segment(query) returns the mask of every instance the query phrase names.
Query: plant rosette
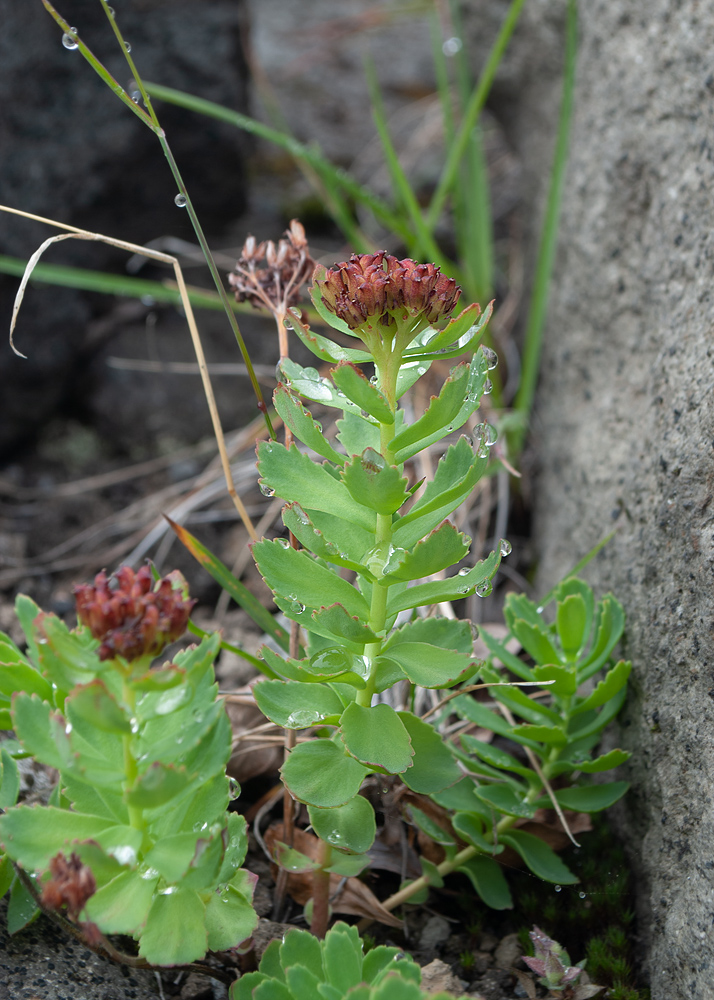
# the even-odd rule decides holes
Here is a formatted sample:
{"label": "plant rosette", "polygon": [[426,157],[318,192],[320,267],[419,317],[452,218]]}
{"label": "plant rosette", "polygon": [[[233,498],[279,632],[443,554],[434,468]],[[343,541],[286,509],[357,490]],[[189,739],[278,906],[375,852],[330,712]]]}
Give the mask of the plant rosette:
{"label": "plant rosette", "polygon": [[[88,940],[98,933],[131,935],[139,942],[139,956],[152,965],[186,964],[201,958],[207,951],[233,949],[250,936],[258,920],[251,903],[255,877],[240,868],[248,848],[244,819],[227,811],[231,793],[225,771],[231,744],[230,726],[214,680],[213,663],[221,641],[217,634],[177,654],[172,662],[152,668],[152,662],[165,645],[184,634],[192,604],[179,573],[153,585],[148,566],[135,573],[125,566],[110,580],[100,573],[94,584],[76,588],[79,626],[71,632],[59,618],[42,612],[27,596],[17,598],[16,610],[28,644],[24,655],[7,635],[0,635],[0,728],[13,729],[17,740],[3,745],[0,825],[2,893],[10,889],[9,926],[14,933],[36,916],[38,898],[45,909],[65,909],[72,920],[83,914]],[[16,805],[19,787],[16,759],[29,756],[59,771],[59,779],[47,806]]]}

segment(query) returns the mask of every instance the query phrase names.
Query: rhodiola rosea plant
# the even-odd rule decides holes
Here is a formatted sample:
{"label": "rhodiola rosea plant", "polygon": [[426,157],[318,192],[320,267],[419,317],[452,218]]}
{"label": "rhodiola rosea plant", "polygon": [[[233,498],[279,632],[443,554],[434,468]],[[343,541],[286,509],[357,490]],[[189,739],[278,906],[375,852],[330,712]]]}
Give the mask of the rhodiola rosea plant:
{"label": "rhodiola rosea plant", "polygon": [[[262,650],[263,678],[253,687],[257,704],[271,721],[289,730],[314,730],[290,751],[281,774],[292,797],[307,805],[311,825],[322,841],[320,860],[302,859],[304,869],[314,869],[313,930],[325,934],[330,873],[349,876],[363,869],[375,834],[375,810],[359,790],[369,774],[398,775],[413,792],[435,796],[457,786],[458,834],[470,847],[450,850],[445,863],[386,903],[390,908],[458,867],[468,872],[483,898],[493,906],[510,906],[510,897],[493,855],[504,849],[497,838],[550,794],[549,777],[577,770],[555,762],[576,739],[568,733],[579,702],[594,738],[611,715],[597,716],[601,700],[574,697],[579,683],[603,665],[622,631],[598,614],[592,642],[593,596],[564,592],[555,645],[547,637],[555,628],[529,619],[516,632],[528,629],[542,637],[522,642],[538,663],[534,671],[516,658],[519,683],[553,689],[554,707],[517,692],[501,703],[525,718],[532,731],[520,734],[516,719],[491,712],[496,732],[510,731],[532,756],[543,750],[545,769],[485,750],[474,764],[470,744],[462,752],[444,742],[435,726],[412,711],[415,688],[450,689],[473,680],[479,672],[494,693],[506,679],[474,656],[475,629],[470,622],[423,612],[439,604],[491,591],[493,577],[510,547],[505,540],[485,559],[447,576],[470,553],[470,539],[448,519],[485,474],[495,431],[485,422],[453,439],[478,410],[496,356],[479,344],[491,312],[472,304],[449,322],[461,290],[436,267],[377,253],[314,272],[313,302],[323,321],[355,344],[351,347],[309,329],[295,309],[289,315],[296,334],[329,369],[329,376],[282,357],[273,403],[293,437],[318,456],[317,461],[295,444],[262,441],[257,450],[261,490],[286,500],[282,516],[291,537],[255,542],[252,554],[281,612],[304,628],[301,655],[283,656],[266,645]],[[468,357],[453,367],[422,415],[410,421],[400,400],[435,361]],[[534,849],[528,835],[512,835],[527,863],[552,880],[575,881],[546,844]],[[405,463],[449,436],[431,482],[409,483]],[[328,439],[302,400],[337,409],[337,441]],[[216,565],[184,529],[176,528],[186,543],[216,573]],[[606,700],[625,683],[628,667],[617,671],[618,686],[608,685]],[[280,849],[280,859],[297,869],[300,860]],[[575,674],[584,658],[595,670]],[[610,794],[608,803],[625,791],[623,784]],[[482,800],[472,792],[486,788]],[[488,787],[500,786],[489,799]]]}
{"label": "rhodiola rosea plant", "polygon": [[[0,842],[5,852],[0,863],[0,893],[10,889],[10,928],[17,931],[42,906],[46,911],[65,912],[88,944],[126,963],[169,965],[195,962],[209,950],[233,948],[249,938],[258,920],[251,903],[255,877],[240,867],[248,849],[244,818],[226,810],[231,796],[226,770],[231,744],[230,726],[212,672],[221,637],[208,637],[161,666],[151,666],[166,644],[183,635],[193,604],[178,573],[153,584],[151,570],[123,567],[112,579],[100,573],[94,584],[76,587],[79,627],[71,632],[57,616],[43,613],[28,597],[19,596],[15,607],[28,644],[25,654],[5,635],[0,633],[0,727],[14,730],[18,742],[2,747]],[[31,756],[60,773],[49,805],[16,805],[19,781],[12,755]],[[120,955],[104,935],[118,933],[132,936],[138,941],[138,956]]]}

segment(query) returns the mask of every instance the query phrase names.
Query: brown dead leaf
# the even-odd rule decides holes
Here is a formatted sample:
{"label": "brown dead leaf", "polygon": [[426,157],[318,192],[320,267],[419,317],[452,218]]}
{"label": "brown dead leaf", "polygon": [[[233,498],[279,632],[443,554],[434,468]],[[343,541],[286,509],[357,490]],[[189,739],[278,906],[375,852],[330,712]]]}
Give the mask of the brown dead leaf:
{"label": "brown dead leaf", "polygon": [[[402,922],[384,908],[377,898],[365,884],[355,877],[344,880],[339,875],[330,874],[330,904],[334,912],[364,917],[398,928],[402,928]],[[287,892],[299,905],[305,905],[312,896],[312,873],[291,873],[287,876]],[[314,860],[318,860],[319,842],[317,837],[300,829],[295,828],[292,847]],[[265,833],[264,838],[268,850],[275,856],[275,842],[284,840],[283,823],[273,823]]]}
{"label": "brown dead leaf", "polygon": [[266,722],[265,717],[255,705],[227,702],[226,707],[231,725],[235,748],[227,766],[227,773],[242,784],[252,778],[265,774],[277,773],[283,762],[284,752],[282,745],[253,741],[248,737],[235,744],[236,738],[245,732],[251,730]]}

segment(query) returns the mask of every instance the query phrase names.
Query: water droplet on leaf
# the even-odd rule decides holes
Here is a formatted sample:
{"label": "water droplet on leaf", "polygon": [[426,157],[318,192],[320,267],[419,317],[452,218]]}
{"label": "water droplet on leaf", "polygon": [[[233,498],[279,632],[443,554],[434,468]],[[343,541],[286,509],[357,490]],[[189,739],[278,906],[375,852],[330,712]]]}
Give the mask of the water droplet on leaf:
{"label": "water droplet on leaf", "polygon": [[463,577],[468,575],[470,571],[470,568],[463,568],[458,571],[458,576],[459,576]]}
{"label": "water droplet on leaf", "polygon": [[183,208],[186,207],[187,201],[187,197],[182,193],[180,193],[175,196],[174,200],[177,207]]}
{"label": "water droplet on leaf", "polygon": [[275,494],[275,490],[263,482],[259,482],[259,487],[261,494],[266,497],[273,497]]}
{"label": "water droplet on leaf", "polygon": [[554,888],[555,892],[559,893],[562,889],[562,886],[558,885],[555,885]]}
{"label": "water droplet on leaf", "polygon": [[486,395],[491,394],[493,387],[492,383],[490,379],[486,379],[483,389],[483,394]]}
{"label": "water droplet on leaf", "polygon": [[498,364],[498,357],[495,351],[488,347],[482,346],[481,350],[485,360],[486,360],[488,370],[493,370]]}
{"label": "water droplet on leaf", "polygon": [[[78,47],[78,43],[71,33],[65,32],[62,37],[62,43],[65,48],[69,50],[76,50]],[[75,27],[71,27],[69,32],[76,33],[77,29]]]}
{"label": "water droplet on leaf", "polygon": [[493,588],[492,584],[490,580],[487,580],[476,586],[475,592],[479,597],[483,598],[489,596],[492,592]]}
{"label": "water droplet on leaf", "polygon": [[500,539],[500,556],[504,557],[508,556],[512,551],[512,546],[510,542],[505,539]]}

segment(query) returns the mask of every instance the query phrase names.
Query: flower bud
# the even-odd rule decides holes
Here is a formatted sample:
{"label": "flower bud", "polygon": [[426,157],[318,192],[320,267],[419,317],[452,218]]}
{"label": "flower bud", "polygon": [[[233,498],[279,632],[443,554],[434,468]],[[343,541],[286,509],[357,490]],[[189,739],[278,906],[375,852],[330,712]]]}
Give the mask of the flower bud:
{"label": "flower bud", "polygon": [[135,572],[125,565],[110,579],[103,571],[97,575],[93,584],[78,585],[74,588],[78,620],[89,628],[93,636],[101,641],[99,656],[102,661],[120,656],[129,661],[148,655],[157,656],[167,644],[179,638],[185,632],[191,610],[196,602],[187,598],[182,576],[175,589],[172,574],[164,578],[152,589],[152,576],[148,565]]}

